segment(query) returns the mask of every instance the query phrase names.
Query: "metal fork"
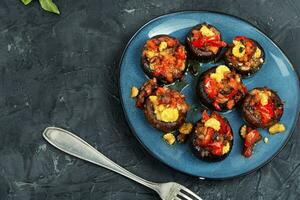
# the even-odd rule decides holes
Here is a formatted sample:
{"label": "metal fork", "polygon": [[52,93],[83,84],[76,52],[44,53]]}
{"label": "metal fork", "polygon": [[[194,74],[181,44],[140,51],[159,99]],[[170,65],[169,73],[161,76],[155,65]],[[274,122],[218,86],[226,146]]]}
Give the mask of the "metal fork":
{"label": "metal fork", "polygon": [[55,147],[66,153],[84,160],[95,164],[113,171],[118,173],[143,185],[157,192],[162,200],[203,200],[190,190],[183,186],[175,182],[161,183],[157,183],[148,181],[138,176],[137,176],[123,168],[109,159],[86,142],[74,134],[66,130],[60,128],[54,127],[47,127],[43,133],[43,137],[51,144]]}

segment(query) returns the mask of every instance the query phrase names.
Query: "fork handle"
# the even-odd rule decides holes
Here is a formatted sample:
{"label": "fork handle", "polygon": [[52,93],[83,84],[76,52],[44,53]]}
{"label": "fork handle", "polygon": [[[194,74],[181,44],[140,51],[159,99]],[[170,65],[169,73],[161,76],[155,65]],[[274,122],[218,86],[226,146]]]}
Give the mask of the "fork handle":
{"label": "fork handle", "polygon": [[55,147],[64,152],[81,159],[95,164],[118,173],[143,185],[158,192],[158,188],[159,184],[152,182],[146,180],[128,171],[111,160],[105,156],[82,139],[74,134],[66,130],[60,128],[54,127],[47,127],[43,133],[43,137],[51,144]]}

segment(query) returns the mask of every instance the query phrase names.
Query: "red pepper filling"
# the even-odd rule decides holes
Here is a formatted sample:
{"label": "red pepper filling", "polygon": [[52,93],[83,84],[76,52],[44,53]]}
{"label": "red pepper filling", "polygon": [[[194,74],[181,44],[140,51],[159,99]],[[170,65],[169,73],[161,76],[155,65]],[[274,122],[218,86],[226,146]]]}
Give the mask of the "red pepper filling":
{"label": "red pepper filling", "polygon": [[256,45],[254,44],[256,43],[252,42],[254,41],[244,36],[236,36],[234,39],[234,40],[242,42],[246,47],[247,50],[247,47],[250,48]]}
{"label": "red pepper filling", "polygon": [[261,120],[263,124],[267,124],[274,116],[274,106],[273,102],[269,99],[268,104],[266,105],[262,105],[260,102],[256,107],[259,112],[261,116]]}
{"label": "red pepper filling", "polygon": [[[282,110],[283,112],[282,106],[277,106],[276,108],[274,102],[271,91],[266,90],[255,90],[251,92],[253,95],[250,104],[251,105],[253,106],[254,110],[259,117],[260,115],[261,122],[262,124],[266,124],[270,122],[272,120],[277,118],[282,115]],[[263,93],[268,96],[268,102],[266,105],[262,105],[259,96],[260,93]]]}
{"label": "red pepper filling", "polygon": [[[158,38],[153,38],[147,41],[144,48],[143,52],[143,56],[146,58],[149,63],[150,68],[152,72],[155,77],[161,76],[165,78],[169,82],[173,82],[175,78],[180,78],[183,74],[184,68],[185,70],[186,54],[185,47],[180,44],[178,40],[170,37],[162,36]],[[164,41],[164,45],[160,44]]]}
{"label": "red pepper filling", "polygon": [[215,99],[217,97],[218,93],[218,84],[216,80],[212,78],[208,77],[207,76],[204,80],[204,83],[205,91],[210,99]]}
{"label": "red pepper filling", "polygon": [[221,111],[222,110],[220,104],[225,104],[228,110],[232,109],[235,105],[247,92],[247,88],[240,81],[240,75],[239,75],[234,72],[226,72],[228,73],[224,74],[224,78],[221,82],[217,82],[215,79],[211,78],[209,73],[204,79],[204,90],[208,97],[212,100],[212,104],[215,109],[219,111]]}
{"label": "red pepper filling", "polygon": [[[223,148],[226,143],[231,142],[233,138],[233,137],[230,126],[228,123],[222,116],[215,112],[212,112],[210,116],[205,110],[202,114],[202,118],[201,123],[198,123],[196,127],[196,135],[197,133],[196,145],[198,145],[204,148],[210,152],[214,155],[220,156],[223,155]],[[210,119],[211,118],[215,118],[220,124],[220,129],[217,131],[210,127],[205,127],[204,125],[206,121]]]}
{"label": "red pepper filling", "polygon": [[158,87],[155,93],[155,94],[157,97],[158,102],[159,106],[161,104],[167,105],[173,108],[178,108],[181,112],[185,113],[188,109],[188,105],[186,104],[184,95],[183,95],[179,92],[175,90],[172,90],[168,88],[164,87]]}
{"label": "red pepper filling", "polygon": [[195,47],[203,49],[207,51],[210,51],[214,53],[215,54],[217,53],[220,47],[223,47],[227,45],[224,41],[221,40],[220,32],[214,28],[212,27],[208,28],[216,34],[212,36],[204,36],[200,30],[201,26],[200,28],[196,29],[195,28],[192,32],[191,44]]}
{"label": "red pepper filling", "polygon": [[245,157],[249,157],[252,156],[254,144],[261,140],[262,137],[261,136],[258,130],[254,129],[253,129],[250,127],[246,127],[245,133],[241,133],[241,134],[244,139],[244,145],[243,154]]}
{"label": "red pepper filling", "polygon": [[[202,35],[200,31],[199,32],[198,39],[194,39],[192,42],[192,45],[199,48],[206,46],[221,47],[226,46],[226,44],[223,40],[222,42],[219,34],[218,34],[214,36],[206,36]],[[195,38],[195,33],[194,36]]]}
{"label": "red pepper filling", "polygon": [[213,112],[211,116],[212,117],[216,118],[220,123],[221,124],[220,128],[219,133],[223,135],[227,135],[225,136],[229,139],[227,140],[232,140],[233,138],[230,126],[229,125],[222,116],[218,114],[215,112]]}

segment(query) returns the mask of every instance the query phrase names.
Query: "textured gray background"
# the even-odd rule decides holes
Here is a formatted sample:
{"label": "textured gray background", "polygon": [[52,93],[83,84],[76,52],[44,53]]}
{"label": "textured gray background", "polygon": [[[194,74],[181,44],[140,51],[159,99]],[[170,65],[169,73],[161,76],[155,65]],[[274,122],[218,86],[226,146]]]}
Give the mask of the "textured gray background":
{"label": "textured gray background", "polygon": [[49,146],[41,137],[42,130],[49,125],[57,125],[71,130],[77,133],[108,156],[132,172],[154,181],[176,181],[189,187],[205,199],[300,199],[300,146],[299,123],[291,140],[281,153],[270,163],[251,175],[224,181],[201,181],[167,167],[148,154],[133,136],[125,122],[118,93],[118,63],[122,52],[128,40],[139,27],[152,18],[169,12],[190,9],[204,9],[229,13],[247,20],[256,25],[275,41],[285,51],[299,73],[300,63],[299,51],[300,47],[300,1],[295,0],[253,1],[233,1],[204,0],[194,1],[174,0],[170,1],[162,0],[147,2],[131,0],[115,2],[94,0],[83,1],[67,0],[55,0],[62,14],[58,16],[44,12],[40,8],[37,1],[26,7],[17,0],[0,0],[0,199],[68,200],[129,199],[159,199],[153,192],[114,173],[68,156]]}

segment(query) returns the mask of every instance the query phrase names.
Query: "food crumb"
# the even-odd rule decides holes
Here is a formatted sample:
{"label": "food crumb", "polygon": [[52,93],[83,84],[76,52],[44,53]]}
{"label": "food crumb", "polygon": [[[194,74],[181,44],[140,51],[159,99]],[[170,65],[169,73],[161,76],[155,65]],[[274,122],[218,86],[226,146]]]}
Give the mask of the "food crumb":
{"label": "food crumb", "polygon": [[185,123],[179,128],[179,132],[183,134],[190,134],[191,130],[192,132],[193,126],[191,123]]}
{"label": "food crumb", "polygon": [[170,145],[174,144],[176,139],[175,140],[175,136],[171,133],[167,133],[163,135],[163,139]]}
{"label": "food crumb", "polygon": [[131,98],[135,98],[138,94],[139,92],[138,88],[137,88],[133,86],[131,89]]}
{"label": "food crumb", "polygon": [[244,125],[240,128],[240,134],[244,139],[247,132],[247,127],[248,126]]}
{"label": "food crumb", "polygon": [[264,143],[268,144],[269,142],[269,140],[266,136],[264,139]]}
{"label": "food crumb", "polygon": [[270,127],[269,129],[269,133],[272,135],[276,134],[277,133],[284,132],[285,131],[285,127],[284,124],[278,123],[276,123],[276,124]]}
{"label": "food crumb", "polygon": [[185,123],[179,128],[178,132],[179,130],[179,133],[176,138],[178,139],[176,140],[180,143],[182,143],[186,141],[188,137],[188,136],[191,132],[193,128],[193,127],[192,123]]}
{"label": "food crumb", "polygon": [[184,143],[187,139],[188,135],[186,134],[179,133],[176,138],[179,143]]}

